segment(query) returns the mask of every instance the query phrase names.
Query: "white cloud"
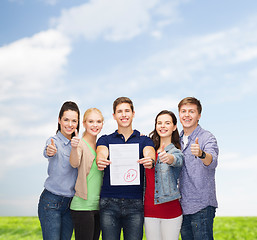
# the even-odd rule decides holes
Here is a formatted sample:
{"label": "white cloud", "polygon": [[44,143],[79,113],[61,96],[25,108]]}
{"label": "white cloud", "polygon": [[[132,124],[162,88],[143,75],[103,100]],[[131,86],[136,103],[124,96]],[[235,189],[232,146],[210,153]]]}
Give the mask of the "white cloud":
{"label": "white cloud", "polygon": [[[92,40],[98,37],[102,37],[107,40],[112,41],[116,41],[127,40],[147,31],[151,31],[156,38],[161,36],[160,32],[164,26],[166,26],[176,21],[178,15],[177,11],[178,5],[184,0],[178,1],[179,0],[171,1],[149,0],[91,0],[90,2],[67,10],[63,10],[61,17],[52,19],[53,26],[57,26],[57,29],[64,33],[74,37],[82,36],[86,39]],[[158,17],[157,24],[153,20],[154,17]]]}
{"label": "white cloud", "polygon": [[168,95],[164,95],[157,98],[153,98],[147,99],[144,102],[144,98],[140,98],[135,100],[134,105],[135,103],[135,112],[136,112],[135,116],[134,125],[136,129],[147,135],[154,129],[154,120],[156,116],[160,111],[164,110],[168,110],[172,111],[176,114],[178,99]]}
{"label": "white cloud", "polygon": [[0,48],[0,78],[2,82],[0,90],[1,95],[0,99],[8,99],[15,98],[18,96],[28,97],[29,96],[38,96],[38,91],[42,91],[45,89],[51,89],[53,83],[56,83],[61,75],[64,71],[63,67],[67,64],[67,57],[71,50],[69,40],[61,33],[55,30],[49,30],[47,31],[38,33],[31,37],[22,39]]}

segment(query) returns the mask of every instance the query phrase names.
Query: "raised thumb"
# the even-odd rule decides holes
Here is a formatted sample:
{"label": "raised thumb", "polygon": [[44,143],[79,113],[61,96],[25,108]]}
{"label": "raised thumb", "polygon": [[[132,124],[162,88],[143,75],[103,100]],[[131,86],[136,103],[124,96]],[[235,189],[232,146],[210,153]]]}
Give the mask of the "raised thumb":
{"label": "raised thumb", "polygon": [[55,146],[54,140],[51,138],[51,145]]}

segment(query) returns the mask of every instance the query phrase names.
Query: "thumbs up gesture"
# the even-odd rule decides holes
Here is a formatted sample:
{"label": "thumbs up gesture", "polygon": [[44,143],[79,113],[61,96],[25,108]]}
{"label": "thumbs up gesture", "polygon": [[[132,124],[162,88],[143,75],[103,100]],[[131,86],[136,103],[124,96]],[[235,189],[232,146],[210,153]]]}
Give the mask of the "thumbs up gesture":
{"label": "thumbs up gesture", "polygon": [[166,153],[165,149],[165,145],[163,143],[160,149],[160,152],[158,152],[158,155],[161,162],[165,163],[169,163],[169,159],[170,160],[167,153]]}
{"label": "thumbs up gesture", "polygon": [[48,145],[46,151],[47,155],[51,157],[52,156],[53,156],[57,153],[57,149],[53,139],[51,137],[51,144]]}
{"label": "thumbs up gesture", "polygon": [[191,145],[191,152],[194,156],[199,157],[197,156],[201,156],[201,151],[200,146],[198,142],[198,136],[195,140],[195,143]]}
{"label": "thumbs up gesture", "polygon": [[77,148],[79,143],[80,139],[78,136],[78,133],[76,128],[75,131],[75,135],[71,140],[71,144],[72,148]]}

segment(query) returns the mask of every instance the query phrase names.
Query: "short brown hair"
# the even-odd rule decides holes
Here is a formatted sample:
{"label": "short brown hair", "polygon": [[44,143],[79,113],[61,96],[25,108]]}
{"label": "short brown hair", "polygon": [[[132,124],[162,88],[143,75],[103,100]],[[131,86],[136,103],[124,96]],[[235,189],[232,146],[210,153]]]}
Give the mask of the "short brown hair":
{"label": "short brown hair", "polygon": [[202,111],[202,107],[200,101],[194,97],[187,97],[183,99],[179,102],[178,107],[179,112],[181,110],[179,109],[183,106],[181,105],[191,104],[195,104],[197,107],[198,112],[200,115]]}
{"label": "short brown hair", "polygon": [[113,104],[113,110],[114,114],[118,105],[124,103],[128,103],[130,105],[132,112],[134,112],[134,108],[132,100],[127,97],[120,97],[116,99]]}

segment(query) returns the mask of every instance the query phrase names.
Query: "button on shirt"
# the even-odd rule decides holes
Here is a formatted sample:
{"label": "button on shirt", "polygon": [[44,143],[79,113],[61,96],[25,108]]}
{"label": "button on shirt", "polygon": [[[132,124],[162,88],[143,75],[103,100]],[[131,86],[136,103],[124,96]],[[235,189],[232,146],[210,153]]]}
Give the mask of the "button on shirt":
{"label": "button on shirt", "polygon": [[[137,199],[142,199],[143,197],[144,170],[143,164],[140,164],[140,185],[113,186],[110,185],[110,166],[107,166],[104,170],[103,184],[102,186],[101,193],[100,197],[114,198]],[[109,149],[109,144],[124,144],[139,143],[139,154],[140,154],[139,158],[143,158],[143,151],[144,147],[149,146],[154,146],[152,140],[148,137],[144,136],[140,136],[140,131],[134,130],[131,136],[126,141],[123,135],[118,133],[117,129],[115,132],[109,135],[105,135],[101,136],[97,142],[97,146],[104,145]]]}
{"label": "button on shirt", "polygon": [[[197,127],[188,138],[188,142],[186,146],[184,146],[183,137],[184,131],[181,132],[180,137],[181,146],[183,150],[183,153],[185,158],[180,177],[180,190],[182,198],[181,199],[181,205],[183,210],[183,214],[193,214],[203,209],[208,206],[218,207],[216,196],[215,177],[215,170],[217,166],[217,162],[218,156],[219,151],[216,139],[211,132],[202,129],[199,124]],[[198,140],[200,147],[200,149],[212,155],[212,163],[208,166],[204,165],[201,159],[194,156],[191,152],[191,144],[195,143],[196,136]]]}
{"label": "button on shirt", "polygon": [[[48,177],[45,182],[44,187],[49,191],[54,194],[63,196],[68,197],[73,197],[75,193],[74,187],[77,177],[77,168],[73,168],[70,164],[69,160],[71,148],[70,140],[65,137],[59,130],[55,136],[48,139],[46,146],[43,153],[44,157],[48,158],[49,163],[48,166]],[[47,156],[46,151],[47,145],[51,143],[51,138],[53,139],[57,149],[57,153],[51,157]]]}

